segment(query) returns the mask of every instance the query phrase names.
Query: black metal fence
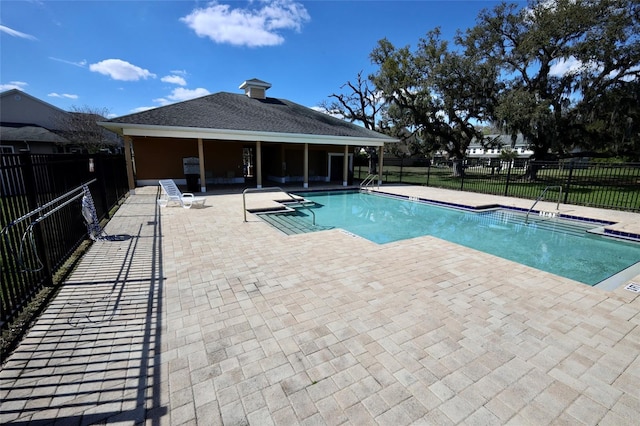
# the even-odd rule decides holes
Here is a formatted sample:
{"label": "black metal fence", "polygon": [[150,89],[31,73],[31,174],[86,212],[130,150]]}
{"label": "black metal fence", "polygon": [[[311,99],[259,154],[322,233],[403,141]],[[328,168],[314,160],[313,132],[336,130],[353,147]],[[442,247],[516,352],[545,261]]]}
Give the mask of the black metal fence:
{"label": "black metal fence", "polygon": [[[81,199],[71,200],[66,204],[63,195],[88,183],[99,219],[109,218],[109,212],[128,192],[128,188],[124,155],[99,154],[93,155],[53,154],[41,155],[26,153],[3,155],[0,167],[0,184],[2,191],[0,207],[0,220],[2,228],[1,252],[0,317],[1,329],[5,328],[43,288],[54,284],[54,276],[79,246],[87,237],[87,228],[82,215]],[[39,208],[39,213],[24,220],[17,220]],[[60,198],[60,204],[47,205],[52,201]]]}
{"label": "black metal fence", "polygon": [[[582,161],[553,161],[549,162],[522,160],[509,161],[470,159],[456,167],[452,163],[432,164],[425,162],[418,164],[412,161],[389,161],[385,160],[382,178],[385,183],[404,183],[531,199],[536,199],[546,187],[562,187],[562,195],[557,188],[550,188],[545,198],[554,201],[561,195],[561,203],[636,212],[640,212],[640,163],[598,163]],[[356,178],[364,178],[368,172],[368,168],[356,166]]]}

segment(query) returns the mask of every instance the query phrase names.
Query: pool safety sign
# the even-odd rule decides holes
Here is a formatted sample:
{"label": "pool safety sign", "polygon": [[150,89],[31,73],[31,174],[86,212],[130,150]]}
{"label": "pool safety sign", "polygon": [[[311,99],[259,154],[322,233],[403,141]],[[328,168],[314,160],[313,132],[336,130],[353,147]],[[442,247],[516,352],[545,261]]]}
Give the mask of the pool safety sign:
{"label": "pool safety sign", "polygon": [[625,289],[631,291],[635,293],[640,293],[640,285],[639,283],[631,282],[624,287]]}
{"label": "pool safety sign", "polygon": [[197,157],[187,157],[183,158],[183,170],[185,175],[193,174],[197,175],[200,173],[199,168],[199,158]]}

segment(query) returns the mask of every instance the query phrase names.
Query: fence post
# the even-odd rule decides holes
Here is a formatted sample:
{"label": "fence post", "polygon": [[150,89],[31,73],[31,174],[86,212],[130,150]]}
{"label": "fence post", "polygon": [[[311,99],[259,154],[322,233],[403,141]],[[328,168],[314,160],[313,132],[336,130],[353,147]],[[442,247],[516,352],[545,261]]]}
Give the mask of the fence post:
{"label": "fence post", "polygon": [[[39,190],[36,183],[34,165],[32,159],[32,154],[29,152],[20,153],[21,158],[21,162],[24,166],[23,171],[25,194],[29,211],[36,210],[39,206],[38,199]],[[33,227],[33,234],[35,239],[35,243],[38,252],[37,255],[42,261],[44,272],[44,286],[53,286],[53,278],[51,270],[50,261],[47,250],[45,250],[45,241],[40,223]]]}
{"label": "fence post", "polygon": [[569,173],[566,184],[566,188],[564,194],[564,199],[562,203],[567,204],[569,192],[570,192],[570,187],[573,173],[574,167],[573,161],[569,161]]}
{"label": "fence post", "polygon": [[504,196],[508,196],[508,190],[510,178],[510,174],[512,166],[514,160],[510,160],[512,161],[509,161],[509,165],[508,167],[505,185],[505,189]]}
{"label": "fence post", "polygon": [[100,154],[93,155],[96,160],[97,184],[102,205],[104,206],[104,217],[108,220],[110,218],[109,211],[110,207],[108,203],[107,195],[106,182],[104,170],[104,164],[105,162],[103,156],[105,154]]}
{"label": "fence post", "polygon": [[427,165],[427,173],[426,186],[429,186],[430,170],[431,165],[431,161],[429,161]]}
{"label": "fence post", "polygon": [[30,152],[23,152],[19,154],[21,158],[20,162],[23,166],[23,176],[25,189],[25,193],[28,205],[28,210],[34,210],[38,207],[37,198],[38,192],[35,183],[33,164]]}

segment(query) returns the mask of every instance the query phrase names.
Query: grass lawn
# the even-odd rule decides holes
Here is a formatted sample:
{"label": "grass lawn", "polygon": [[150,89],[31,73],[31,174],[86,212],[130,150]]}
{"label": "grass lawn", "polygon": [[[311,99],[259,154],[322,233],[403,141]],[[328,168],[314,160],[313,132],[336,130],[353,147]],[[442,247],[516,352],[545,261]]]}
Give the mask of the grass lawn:
{"label": "grass lawn", "polygon": [[[525,180],[525,168],[513,168],[508,172],[507,170],[480,166],[466,168],[464,178],[454,176],[450,167],[412,167],[384,166],[383,183],[403,183],[523,198],[536,199],[547,186],[562,186],[563,192],[561,199],[562,203],[640,212],[640,167],[599,167],[579,169],[544,168],[539,170],[535,181]],[[545,199],[552,201],[558,200],[558,189],[549,189]],[[362,179],[367,175],[367,167],[355,168],[355,178]]]}

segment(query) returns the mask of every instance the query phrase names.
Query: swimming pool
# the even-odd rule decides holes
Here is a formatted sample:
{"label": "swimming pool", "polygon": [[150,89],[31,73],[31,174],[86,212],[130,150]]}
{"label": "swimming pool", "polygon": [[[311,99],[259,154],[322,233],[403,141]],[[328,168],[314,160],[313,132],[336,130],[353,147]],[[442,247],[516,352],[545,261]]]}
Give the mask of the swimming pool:
{"label": "swimming pool", "polygon": [[[598,224],[532,215],[525,224],[525,213],[501,209],[478,212],[440,206],[429,203],[371,193],[347,191],[329,192],[306,192],[297,194],[315,203],[313,207],[318,227],[325,229],[333,227],[340,228],[371,241],[381,244],[428,235],[491,254],[593,286],[625,270],[640,269],[640,243],[613,239],[586,231],[597,228]],[[311,216],[303,208],[295,214]]]}

